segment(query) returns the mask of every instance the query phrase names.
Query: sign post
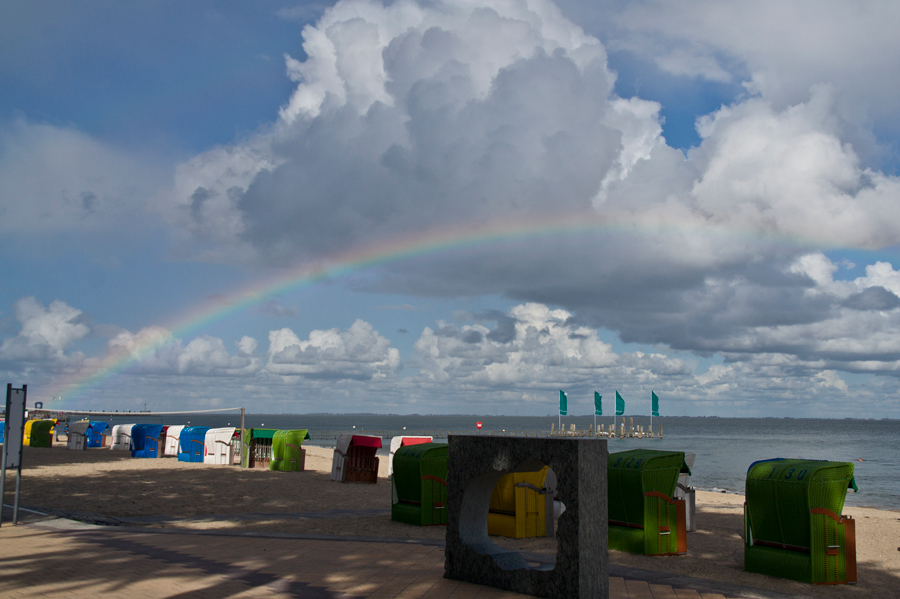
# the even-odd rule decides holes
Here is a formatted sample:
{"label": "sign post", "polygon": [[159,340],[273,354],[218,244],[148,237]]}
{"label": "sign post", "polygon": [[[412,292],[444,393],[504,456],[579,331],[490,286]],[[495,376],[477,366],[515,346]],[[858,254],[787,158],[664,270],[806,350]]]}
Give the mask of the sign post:
{"label": "sign post", "polygon": [[13,510],[13,525],[17,524],[18,507],[20,494],[21,469],[27,385],[23,385],[21,389],[13,389],[11,384],[7,385],[5,431],[2,455],[2,464],[0,464],[0,525],[2,525],[2,506],[5,495],[5,481],[7,468],[15,468],[17,472],[15,495]]}

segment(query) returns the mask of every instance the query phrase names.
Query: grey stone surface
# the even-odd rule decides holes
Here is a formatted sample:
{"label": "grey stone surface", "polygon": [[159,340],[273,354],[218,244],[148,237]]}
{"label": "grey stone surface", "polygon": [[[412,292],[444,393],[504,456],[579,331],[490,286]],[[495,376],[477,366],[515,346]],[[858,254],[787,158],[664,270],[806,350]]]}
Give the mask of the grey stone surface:
{"label": "grey stone surface", "polygon": [[[602,439],[537,438],[451,435],[449,440],[448,519],[445,554],[445,577],[547,598],[607,598],[609,594],[608,578],[607,469],[607,441]],[[558,499],[565,504],[566,510],[559,520],[556,534],[558,549],[555,566],[545,565],[532,569],[520,554],[499,547],[491,541],[487,531],[487,518],[491,493],[498,480],[505,474],[515,471],[532,471],[548,464],[558,477]]]}

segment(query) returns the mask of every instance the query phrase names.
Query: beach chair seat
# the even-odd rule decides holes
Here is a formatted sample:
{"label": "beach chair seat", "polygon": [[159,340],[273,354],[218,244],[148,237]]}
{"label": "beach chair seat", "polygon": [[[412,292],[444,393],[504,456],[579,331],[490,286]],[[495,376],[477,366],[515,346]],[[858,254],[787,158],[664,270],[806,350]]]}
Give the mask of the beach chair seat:
{"label": "beach chair seat", "polygon": [[449,450],[448,444],[420,443],[399,448],[394,456],[394,475],[392,479],[392,501],[391,520],[420,526],[447,525],[447,485]]}
{"label": "beach chair seat", "polygon": [[685,500],[674,499],[679,474],[685,472],[690,473],[682,452],[638,449],[610,454],[608,458],[609,549],[648,555],[677,555],[687,552]]}
{"label": "beach chair seat", "polygon": [[306,451],[302,446],[303,441],[311,438],[307,429],[297,429],[295,430],[281,430],[275,431],[271,439],[271,460],[269,464],[269,469],[279,471],[305,471],[305,463]]}
{"label": "beach chair seat", "polygon": [[857,581],[855,523],[852,517],[841,515],[848,488],[856,489],[853,463],[788,459],[773,459],[756,462],[748,469],[745,492],[744,517],[744,568],[748,571],[814,584],[834,584],[853,583]]}
{"label": "beach chair seat", "polygon": [[545,466],[541,470],[526,472],[514,472],[504,475],[497,483],[492,492],[487,520],[488,534],[513,538],[554,536],[553,515],[553,495],[556,491],[547,485],[549,467]]}
{"label": "beach chair seat", "polygon": [[375,484],[377,480],[379,459],[376,455],[377,450],[383,446],[381,437],[366,435],[345,434],[338,437],[333,456],[332,479],[341,482],[354,482]]}

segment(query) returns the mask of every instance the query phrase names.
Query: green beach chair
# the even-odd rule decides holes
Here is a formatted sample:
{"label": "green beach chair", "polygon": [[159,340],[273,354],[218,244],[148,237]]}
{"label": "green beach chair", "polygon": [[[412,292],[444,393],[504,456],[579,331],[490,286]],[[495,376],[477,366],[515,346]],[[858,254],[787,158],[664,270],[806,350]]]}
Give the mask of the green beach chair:
{"label": "green beach chair", "polygon": [[255,428],[250,429],[244,429],[244,445],[241,457],[241,465],[245,468],[258,468],[269,469],[272,456],[272,447],[274,435],[278,429]]}
{"label": "green beach chair", "polygon": [[272,439],[272,458],[269,466],[269,470],[284,471],[303,471],[305,467],[305,450],[301,447],[304,440],[311,439],[307,429],[298,430],[279,430],[274,433]]}
{"label": "green beach chair", "polygon": [[402,447],[396,451],[393,459],[392,498],[391,520],[420,526],[447,525],[447,514],[446,510],[449,445],[445,444],[425,443]]}
{"label": "green beach chair", "polygon": [[772,459],[753,463],[747,472],[744,512],[744,570],[803,582],[821,584],[856,583],[855,521],[850,517],[841,515],[848,487],[857,490],[853,463],[788,459]]}
{"label": "green beach chair", "polygon": [[33,421],[30,432],[29,441],[29,446],[34,447],[39,447],[48,448],[52,447],[53,428],[56,426],[56,421],[51,419],[39,420]]}
{"label": "green beach chair", "polygon": [[610,454],[608,458],[609,540],[609,549],[648,555],[676,555],[686,553],[686,522],[685,501],[673,499],[680,472],[690,473],[682,452],[637,449]]}

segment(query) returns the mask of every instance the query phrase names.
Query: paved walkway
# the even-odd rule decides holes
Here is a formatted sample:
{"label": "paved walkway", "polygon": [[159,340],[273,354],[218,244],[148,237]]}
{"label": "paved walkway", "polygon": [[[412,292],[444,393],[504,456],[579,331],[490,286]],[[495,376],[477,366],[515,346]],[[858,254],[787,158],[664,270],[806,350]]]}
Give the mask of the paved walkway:
{"label": "paved walkway", "polygon": [[[402,542],[395,540],[349,540],[298,535],[206,533],[87,525],[68,520],[41,518],[25,514],[15,528],[6,520],[0,530],[0,597],[119,597],[127,599],[138,597],[299,597],[313,599],[438,599],[472,597],[497,599],[525,596],[488,587],[443,579],[444,553],[439,543]],[[676,585],[654,584],[653,579],[610,576],[610,596],[615,599],[722,599],[760,595],[707,592]]]}

